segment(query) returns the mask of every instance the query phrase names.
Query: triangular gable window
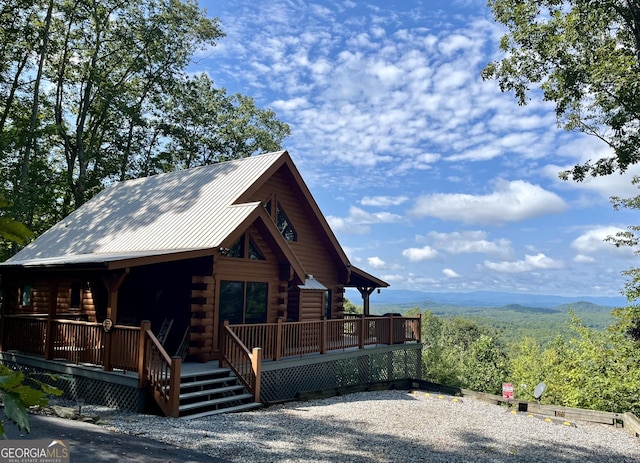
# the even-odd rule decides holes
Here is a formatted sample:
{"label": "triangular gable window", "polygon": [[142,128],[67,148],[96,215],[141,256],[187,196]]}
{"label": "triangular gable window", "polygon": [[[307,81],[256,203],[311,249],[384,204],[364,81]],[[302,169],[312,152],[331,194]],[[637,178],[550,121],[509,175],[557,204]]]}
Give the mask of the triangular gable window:
{"label": "triangular gable window", "polygon": [[[244,235],[230,247],[228,253],[225,255],[229,257],[240,258],[247,258],[251,260],[266,260],[259,248],[251,238],[247,239],[247,235]],[[245,252],[246,249],[249,252]]]}
{"label": "triangular gable window", "polygon": [[227,255],[228,257],[243,258],[244,258],[244,251],[245,247],[244,244],[245,240],[244,235],[230,247],[228,252]]}
{"label": "triangular gable window", "polygon": [[276,214],[276,224],[279,230],[283,236],[287,241],[297,241],[297,233],[293,227],[290,221],[278,203]]}
{"label": "triangular gable window", "polygon": [[260,251],[258,247],[251,238],[250,240],[249,238],[248,258],[251,260],[265,260],[265,258]]}

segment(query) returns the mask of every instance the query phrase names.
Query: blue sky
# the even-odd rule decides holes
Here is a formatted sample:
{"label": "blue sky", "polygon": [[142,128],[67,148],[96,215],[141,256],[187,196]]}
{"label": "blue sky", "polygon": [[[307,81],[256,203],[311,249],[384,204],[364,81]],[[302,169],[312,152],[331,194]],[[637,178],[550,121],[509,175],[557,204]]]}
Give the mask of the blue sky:
{"label": "blue sky", "polygon": [[293,130],[285,145],[352,263],[390,283],[392,289],[413,289],[438,292],[487,290],[573,296],[588,295],[620,295],[625,279],[619,272],[637,264],[632,249],[617,249],[602,239],[635,222],[631,211],[613,211],[608,198],[613,195],[628,197],[639,193],[630,181],[639,169],[578,184],[559,180],[558,172],[580,162],[608,154],[607,146],[595,138],[558,129],[552,105],[535,98],[520,108],[512,94],[501,94],[495,81],[482,82],[480,71],[490,60],[499,58],[498,42],[504,31],[494,20],[484,0],[321,1],[277,0],[261,1],[199,0],[210,16],[218,17],[227,36],[197,56],[190,70],[207,72],[219,86],[254,97],[258,106],[272,108]]}

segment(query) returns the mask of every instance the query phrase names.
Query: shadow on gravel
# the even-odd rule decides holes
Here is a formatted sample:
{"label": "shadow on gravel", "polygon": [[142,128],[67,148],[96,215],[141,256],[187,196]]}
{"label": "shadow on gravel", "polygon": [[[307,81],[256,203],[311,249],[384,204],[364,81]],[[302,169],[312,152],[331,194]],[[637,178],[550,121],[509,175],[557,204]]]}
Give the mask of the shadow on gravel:
{"label": "shadow on gravel", "polygon": [[24,441],[40,439],[62,440],[69,449],[71,463],[78,463],[90,462],[95,463],[119,463],[126,462],[151,463],[226,463],[223,461],[192,449],[179,448],[171,445],[146,438],[116,433],[97,425],[55,417],[36,415],[30,415],[29,419],[31,430],[30,434],[20,430],[11,421],[5,420],[5,431],[8,439]]}
{"label": "shadow on gravel", "polygon": [[[174,431],[198,435],[196,449],[235,462],[279,462],[283,461],[368,463],[373,462],[444,462],[451,463],[475,461],[490,462],[604,462],[631,462],[628,456],[600,450],[596,446],[586,447],[575,446],[568,442],[562,445],[539,443],[505,442],[471,432],[453,435],[450,443],[444,442],[433,443],[426,442],[418,436],[428,433],[428,428],[439,426],[434,415],[421,417],[416,427],[416,434],[400,437],[368,432],[366,424],[355,416],[346,420],[327,419],[299,416],[322,403],[312,404],[301,403],[294,408],[273,407],[264,411],[237,414],[225,424],[224,430],[215,435],[204,430],[207,421],[194,420],[185,422],[186,428]],[[340,398],[344,402],[364,400],[376,402],[374,396],[357,394]],[[395,415],[387,417],[389,426],[404,417]],[[407,395],[399,395],[396,400],[416,400]],[[277,450],[270,447],[270,442],[278,443]],[[289,414],[287,410],[296,410],[296,415]]]}

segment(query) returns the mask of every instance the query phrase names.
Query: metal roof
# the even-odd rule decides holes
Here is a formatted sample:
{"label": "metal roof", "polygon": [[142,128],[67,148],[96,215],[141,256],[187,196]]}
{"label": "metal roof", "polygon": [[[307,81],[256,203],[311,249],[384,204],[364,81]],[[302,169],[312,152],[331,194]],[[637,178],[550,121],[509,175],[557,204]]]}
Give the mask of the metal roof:
{"label": "metal roof", "polygon": [[323,285],[311,275],[308,275],[305,280],[305,283],[302,285],[298,285],[298,288],[306,290],[327,290],[328,288]]}
{"label": "metal roof", "polygon": [[257,202],[238,204],[233,203],[273,165],[287,153],[282,151],[117,183],[103,191],[39,237],[14,256],[0,265],[61,265],[67,263],[97,263],[116,260],[219,247],[225,238],[239,226],[261,204]]}

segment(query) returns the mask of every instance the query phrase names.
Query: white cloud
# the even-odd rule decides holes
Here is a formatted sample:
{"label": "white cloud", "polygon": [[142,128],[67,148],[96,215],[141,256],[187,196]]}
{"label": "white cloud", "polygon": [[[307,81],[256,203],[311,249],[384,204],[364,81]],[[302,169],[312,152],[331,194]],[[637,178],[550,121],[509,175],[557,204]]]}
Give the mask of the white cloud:
{"label": "white cloud", "polygon": [[574,258],[574,261],[577,263],[591,263],[595,262],[595,259],[592,257],[581,254],[577,254]]}
{"label": "white cloud", "polygon": [[433,246],[438,249],[446,251],[452,254],[473,253],[479,253],[492,255],[503,258],[509,258],[513,251],[511,247],[511,241],[502,238],[491,241],[486,239],[486,232],[478,231],[468,231],[447,233],[431,232],[427,235],[433,239]]}
{"label": "white cloud", "polygon": [[375,206],[379,207],[396,206],[408,201],[409,198],[406,196],[397,196],[393,197],[389,196],[376,196],[372,197],[366,196],[361,199],[360,203],[365,206]]}
{"label": "white cloud", "polygon": [[386,267],[386,265],[385,261],[384,261],[378,257],[371,257],[367,259],[368,265],[374,268],[378,269]]}
{"label": "white cloud", "polygon": [[361,224],[390,223],[401,221],[401,216],[387,212],[378,212],[370,213],[354,206],[352,206],[349,211],[349,220],[354,223]]}
{"label": "white cloud", "polygon": [[521,180],[511,181],[496,181],[495,189],[492,193],[484,195],[459,194],[433,194],[423,196],[417,199],[411,213],[419,217],[428,216],[449,220],[480,224],[520,221],[549,214],[554,214],[564,211],[567,206],[561,197],[540,187]]}
{"label": "white cloud", "polygon": [[541,269],[558,269],[564,267],[563,261],[551,259],[542,253],[538,253],[536,256],[526,255],[524,260],[514,261],[507,261],[497,262],[485,261],[484,266],[495,271],[503,273],[519,273],[528,272]]}
{"label": "white cloud", "polygon": [[442,273],[448,278],[459,278],[462,276],[458,274],[458,273],[451,269],[447,268],[446,268],[442,270]]}
{"label": "white cloud", "polygon": [[355,234],[359,235],[368,234],[370,231],[370,227],[350,221],[348,218],[343,218],[332,216],[327,216],[326,219],[331,229],[335,232],[340,232],[348,234]]}
{"label": "white cloud", "polygon": [[627,231],[623,228],[612,226],[600,226],[588,230],[572,241],[570,246],[581,254],[586,256],[597,253],[603,253],[621,256],[634,257],[634,249],[630,247],[616,247],[611,243],[604,240],[609,237],[615,237],[617,233]]}
{"label": "white cloud", "polygon": [[301,109],[309,106],[309,103],[306,98],[302,97],[297,97],[287,100],[277,100],[272,103],[273,108],[277,110],[284,110],[288,111]]}
{"label": "white cloud", "polygon": [[[539,105],[534,102],[524,107],[517,107],[511,94],[502,94],[495,83],[482,81],[478,72],[486,64],[488,50],[496,50],[498,39],[503,30],[486,16],[473,15],[463,24],[425,17],[415,23],[417,10],[401,8],[392,10],[381,7],[377,14],[370,9],[349,9],[345,4],[310,8],[302,3],[274,1],[259,7],[243,7],[241,13],[222,18],[228,37],[210,52],[216,64],[226,57],[238,63],[215,69],[216,76],[226,73],[234,80],[241,78],[251,86],[242,93],[257,95],[270,92],[280,97],[271,105],[280,112],[278,116],[296,126],[288,143],[317,163],[339,163],[369,167],[386,166],[377,173],[392,175],[418,169],[430,169],[446,152],[448,161],[487,160],[502,156],[505,149],[530,153],[549,153],[553,135],[544,136],[556,125],[553,117],[539,115]],[[249,72],[241,65],[250,60],[259,72]],[[241,53],[229,44],[243,44]]]}
{"label": "white cloud", "polygon": [[384,211],[371,213],[357,207],[353,206],[349,210],[349,215],[343,218],[332,216],[327,216],[326,218],[333,231],[337,231],[350,234],[368,234],[371,230],[370,224],[395,223],[401,221],[402,217],[396,214]]}
{"label": "white cloud", "polygon": [[439,254],[437,251],[429,246],[425,246],[421,248],[409,248],[402,251],[402,255],[411,261],[414,262],[426,260],[430,260],[436,258]]}

